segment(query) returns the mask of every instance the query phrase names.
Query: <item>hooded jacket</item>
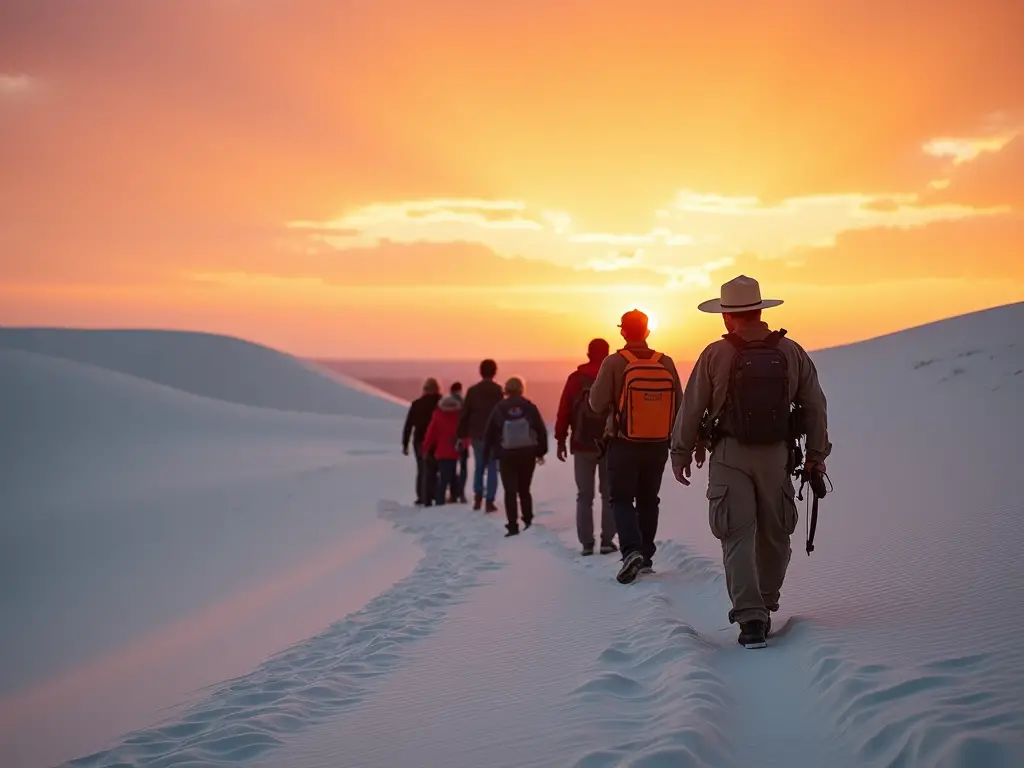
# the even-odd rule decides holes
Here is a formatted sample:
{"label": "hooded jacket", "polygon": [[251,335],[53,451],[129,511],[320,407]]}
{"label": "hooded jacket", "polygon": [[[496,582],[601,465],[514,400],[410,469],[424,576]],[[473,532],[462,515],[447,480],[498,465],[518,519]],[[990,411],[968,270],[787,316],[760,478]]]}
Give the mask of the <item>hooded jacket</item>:
{"label": "hooded jacket", "polygon": [[[485,432],[483,458],[484,464],[492,459],[528,455],[538,458],[546,455],[548,448],[548,433],[542,417],[536,405],[522,395],[513,395],[504,399],[494,407]],[[537,442],[535,446],[524,448],[506,449],[501,447],[503,426],[506,419],[524,417],[533,429]]]}
{"label": "hooded jacket", "polygon": [[426,431],[423,443],[423,451],[427,454],[433,453],[435,459],[440,460],[461,458],[456,445],[459,438],[457,433],[461,409],[461,402],[456,398],[450,395],[441,399],[434,411]]}

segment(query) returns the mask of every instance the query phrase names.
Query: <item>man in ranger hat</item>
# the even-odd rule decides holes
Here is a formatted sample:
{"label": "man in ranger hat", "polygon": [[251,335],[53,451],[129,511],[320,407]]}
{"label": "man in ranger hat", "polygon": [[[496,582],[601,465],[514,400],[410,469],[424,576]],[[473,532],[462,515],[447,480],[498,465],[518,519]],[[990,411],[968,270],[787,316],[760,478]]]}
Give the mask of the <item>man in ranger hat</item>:
{"label": "man in ranger hat", "polygon": [[[690,373],[672,435],[671,457],[674,477],[684,485],[689,485],[691,458],[696,449],[699,465],[706,445],[712,447],[707,494],[712,535],[721,541],[728,593],[732,604],[728,621],[740,624],[739,643],[748,648],[764,648],[771,629],[770,613],[778,610],[781,590],[791,556],[790,537],[796,529],[798,515],[791,478],[790,447],[794,438],[791,409],[794,404],[801,410],[799,431],[807,433],[805,472],[823,472],[831,449],[827,428],[827,404],[813,363],[801,345],[787,337],[784,329],[773,331],[761,319],[761,310],[783,304],[779,299],[762,299],[758,282],[742,274],[721,286],[720,297],[700,303],[698,310],[722,314],[727,333],[704,349]],[[702,424],[713,426],[713,434],[702,434]]]}

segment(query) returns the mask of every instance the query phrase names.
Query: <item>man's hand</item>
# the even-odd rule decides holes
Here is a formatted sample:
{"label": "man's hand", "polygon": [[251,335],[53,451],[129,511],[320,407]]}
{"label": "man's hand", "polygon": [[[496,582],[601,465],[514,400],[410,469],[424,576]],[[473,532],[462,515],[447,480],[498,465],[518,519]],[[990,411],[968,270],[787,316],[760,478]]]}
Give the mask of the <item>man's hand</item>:
{"label": "man's hand", "polygon": [[805,460],[803,469],[808,475],[816,471],[822,473],[826,473],[826,466],[824,462],[811,459]]}
{"label": "man's hand", "polygon": [[538,456],[536,460],[536,463],[539,467],[539,465],[543,465],[545,462],[545,460],[543,456]]}
{"label": "man's hand", "polygon": [[701,441],[698,441],[694,454],[695,462],[698,469],[702,468],[707,458],[707,453],[705,444]]}
{"label": "man's hand", "polygon": [[409,449],[407,445],[402,447],[402,454],[406,456],[409,454]]}
{"label": "man's hand", "polygon": [[676,480],[684,486],[688,486],[691,484],[689,478],[691,475],[691,466],[688,460],[686,464],[673,465],[673,473]]}
{"label": "man's hand", "polygon": [[560,441],[557,443],[556,454],[556,458],[561,462],[565,462],[567,455],[567,449],[565,441]]}

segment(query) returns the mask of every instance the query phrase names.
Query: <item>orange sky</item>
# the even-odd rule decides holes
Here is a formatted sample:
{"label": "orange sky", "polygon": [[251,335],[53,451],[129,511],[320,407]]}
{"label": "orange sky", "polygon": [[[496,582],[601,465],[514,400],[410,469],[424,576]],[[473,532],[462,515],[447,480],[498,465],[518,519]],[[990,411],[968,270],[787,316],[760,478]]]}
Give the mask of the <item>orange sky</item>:
{"label": "orange sky", "polygon": [[759,278],[765,294],[787,301],[769,317],[809,347],[824,347],[1024,297],[1024,5],[1016,0],[915,0],[896,4],[791,0],[769,4],[667,0],[526,0],[512,5],[459,0],[292,0],[288,2],[92,0],[88,5],[37,0],[0,4],[0,324],[187,328],[234,334],[303,355],[369,357],[577,356],[592,335],[615,339],[617,317],[632,305],[648,309],[660,322],[651,342],[690,360],[721,326],[694,306],[740,272]]}

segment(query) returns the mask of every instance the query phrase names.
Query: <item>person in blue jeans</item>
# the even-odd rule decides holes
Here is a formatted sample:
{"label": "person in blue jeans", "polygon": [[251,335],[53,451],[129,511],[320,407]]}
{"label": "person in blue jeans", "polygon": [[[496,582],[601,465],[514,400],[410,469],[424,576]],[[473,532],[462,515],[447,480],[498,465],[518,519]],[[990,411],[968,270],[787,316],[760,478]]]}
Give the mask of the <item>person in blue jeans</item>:
{"label": "person in blue jeans", "polygon": [[463,442],[470,441],[474,457],[474,510],[479,510],[485,501],[487,513],[498,511],[495,501],[498,489],[498,462],[495,457],[484,462],[484,443],[487,427],[493,410],[503,399],[503,387],[494,381],[497,371],[497,363],[491,359],[485,359],[480,363],[479,370],[481,381],[469,387],[466,392],[458,429],[458,436]]}

